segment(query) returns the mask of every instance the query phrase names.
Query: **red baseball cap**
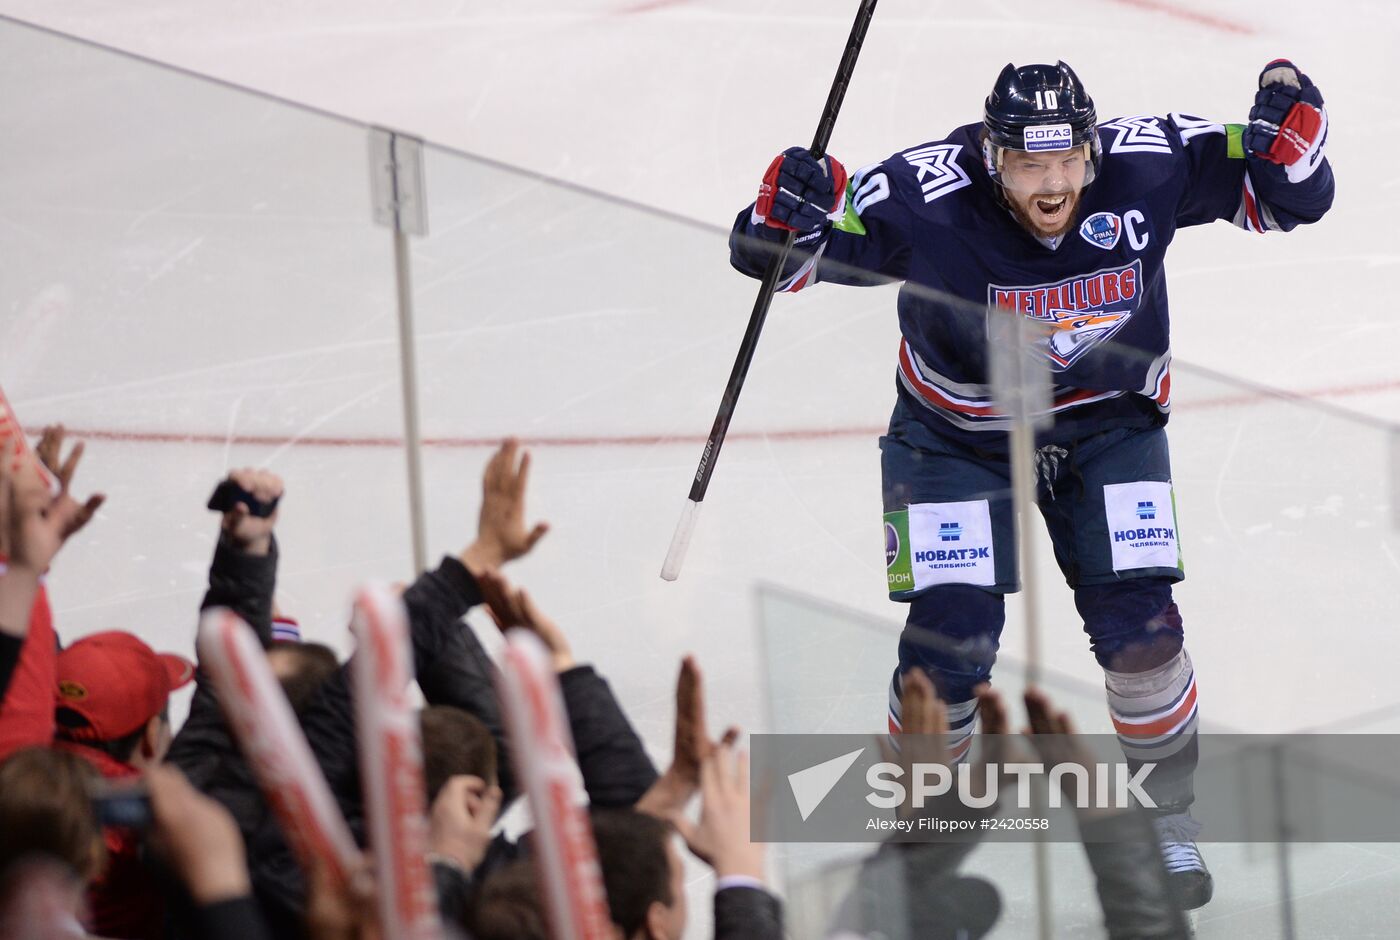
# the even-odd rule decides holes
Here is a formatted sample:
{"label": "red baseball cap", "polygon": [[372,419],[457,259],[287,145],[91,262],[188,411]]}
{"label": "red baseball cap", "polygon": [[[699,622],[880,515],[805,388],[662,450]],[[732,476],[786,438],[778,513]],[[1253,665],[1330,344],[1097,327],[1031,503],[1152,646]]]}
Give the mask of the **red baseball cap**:
{"label": "red baseball cap", "polygon": [[57,659],[57,707],[70,709],[86,720],[90,727],[65,729],[65,736],[78,740],[112,741],[133,733],[165,709],[169,693],[189,683],[194,676],[194,664],[182,657],[167,653],[157,653],[135,635],[122,631],[106,631],[84,637],[60,652]]}

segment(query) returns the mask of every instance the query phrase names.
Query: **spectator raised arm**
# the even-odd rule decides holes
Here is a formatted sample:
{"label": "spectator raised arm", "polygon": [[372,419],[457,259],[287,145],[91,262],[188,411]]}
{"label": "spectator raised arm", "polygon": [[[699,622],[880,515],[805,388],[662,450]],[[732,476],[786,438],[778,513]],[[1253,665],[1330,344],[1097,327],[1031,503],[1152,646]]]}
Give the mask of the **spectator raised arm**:
{"label": "spectator raised arm", "polygon": [[485,571],[479,579],[492,616],[502,630],[517,627],[536,633],[549,651],[559,678],[580,772],[591,804],[598,807],[633,807],[659,778],[638,736],[607,683],[591,666],[577,664],[564,631],[540,610],[526,591],[514,587],[495,571]]}
{"label": "spectator raised arm", "polygon": [[216,490],[209,507],[221,512],[220,537],[209,572],[209,588],[201,604],[201,610],[216,606],[228,607],[252,627],[265,648],[272,643],[271,627],[278,555],[274,531],[278,518],[278,507],[285,491],[282,478],[267,469],[243,468],[232,471]]}
{"label": "spectator raised arm", "polygon": [[458,555],[445,557],[437,569],[424,573],[405,592],[403,598],[409,614],[417,682],[429,704],[455,706],[473,715],[485,725],[497,743],[499,781],[507,804],[516,796],[513,775],[495,693],[493,663],[470,629],[460,621],[464,614],[483,599],[478,576],[528,553],[549,530],[546,522],[526,523],[525,504],[531,456],[513,439],[506,440],[484,467],[477,534]]}
{"label": "spectator raised arm", "polygon": [[[267,470],[245,468],[233,471],[216,489],[210,507],[221,512],[219,537],[209,569],[208,587],[199,608],[228,607],[250,625],[265,648],[271,645],[271,619],[279,551],[273,532],[278,519],[277,506],[285,491],[282,478]],[[168,759],[201,791],[216,798],[231,811],[247,837],[266,815],[263,800],[229,731],[212,686],[200,670],[188,718],[174,739]]]}
{"label": "spectator raised arm", "polygon": [[57,465],[58,494],[51,493],[31,462],[20,457],[18,442],[11,439],[0,452],[0,562],[8,560],[8,566],[0,565],[0,758],[24,746],[50,743],[54,734],[53,701],[57,645],[46,595],[39,580],[65,542],[89,522],[106,497],[96,494],[79,503],[71,494],[71,485],[84,450],[79,442],[64,460],[58,460],[64,436],[61,428],[45,429],[46,452]]}
{"label": "spectator raised arm", "polygon": [[[105,496],[96,493],[81,504],[71,495],[70,486],[83,452],[83,444],[79,441],[55,472],[60,484],[60,492],[52,494],[40,477],[22,463],[17,442],[9,440],[0,456],[0,514],[4,515],[0,529],[0,555],[6,558],[4,576],[0,578],[0,631],[19,638],[27,634],[31,609],[38,592],[39,579],[68,538],[85,526],[105,500]],[[62,429],[45,428],[45,439],[52,437],[55,441],[50,450],[61,447]]]}
{"label": "spectator raised arm", "polygon": [[702,803],[698,823],[678,816],[674,822],[692,853],[712,867],[717,878],[714,905],[715,937],[719,940],[738,938],[760,940],[783,937],[782,902],[766,888],[766,854],[764,844],[752,841],[750,829],[750,784],[748,756],[727,742],[712,749],[700,768]]}
{"label": "spectator raised arm", "polygon": [[[830,932],[869,936],[883,935],[973,940],[986,935],[1000,916],[1001,900],[995,888],[984,879],[959,875],[958,868],[976,846],[984,833],[977,821],[995,814],[995,804],[977,810],[963,805],[955,788],[941,796],[925,800],[920,808],[910,802],[898,809],[902,817],[922,816],[973,821],[972,833],[956,841],[910,841],[904,837],[892,838],[861,864],[854,889],[842,900]],[[903,767],[908,780],[914,764],[937,764],[952,768],[955,761],[950,753],[947,710],[926,673],[913,668],[903,675],[900,711],[902,722],[898,752],[886,747],[886,759]],[[974,690],[984,731],[981,762],[1000,761],[1009,723],[1001,696],[985,684]],[[986,767],[978,767],[971,776],[978,784],[986,781]],[[905,792],[912,802],[912,787]]]}
{"label": "spectator raised arm", "polygon": [[483,475],[483,498],[480,511],[477,537],[459,556],[462,563],[475,576],[487,568],[496,568],[528,553],[549,530],[548,522],[541,522],[527,528],[524,509],[531,459],[529,452],[522,452],[516,439],[508,438],[488,462]]}
{"label": "spectator raised arm", "polygon": [[[402,594],[408,616],[417,683],[431,706],[453,706],[477,718],[497,743],[499,783],[508,796],[512,790],[492,677],[494,666],[461,617],[482,598],[471,567],[514,560],[538,542],[548,528],[541,523],[527,529],[523,521],[528,464],[515,442],[506,442],[486,466],[479,530],[473,542],[458,555],[445,557],[436,569],[421,574]],[[340,667],[324,684],[300,716],[310,747],[352,831],[361,839],[365,828],[348,665]],[[252,874],[260,897],[277,910],[278,924],[301,913],[305,904],[305,879],[298,870],[288,870],[290,860],[284,844],[268,847],[273,864],[259,859]],[[455,868],[444,853],[434,871],[442,885],[445,866]],[[468,743],[456,740],[451,746],[461,749]],[[430,802],[441,793],[429,793]]]}
{"label": "spectator raised arm", "polygon": [[[694,656],[687,655],[682,662],[677,681],[675,700],[675,724],[672,762],[637,804],[637,810],[668,820],[682,812],[700,787],[700,769],[717,744],[709,738],[706,721],[703,677]],[[728,745],[737,740],[739,729],[732,727],[726,730],[721,743]]]}

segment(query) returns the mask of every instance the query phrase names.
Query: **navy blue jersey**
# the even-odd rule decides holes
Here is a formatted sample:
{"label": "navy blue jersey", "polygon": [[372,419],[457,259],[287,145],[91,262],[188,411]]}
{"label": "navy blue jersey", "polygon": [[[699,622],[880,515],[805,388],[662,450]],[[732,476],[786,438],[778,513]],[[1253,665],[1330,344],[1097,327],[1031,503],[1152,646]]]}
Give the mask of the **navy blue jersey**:
{"label": "navy blue jersey", "polygon": [[[779,290],[798,290],[819,281],[858,285],[904,280],[898,303],[902,340],[898,355],[899,390],[925,422],[968,442],[1001,448],[1009,422],[992,401],[986,352],[988,306],[1016,310],[1049,328],[1042,349],[1054,377],[1054,426],[1042,440],[1064,439],[1117,425],[1164,424],[1170,405],[1169,307],[1162,261],[1178,228],[1224,219],[1253,232],[1285,230],[1320,218],[1332,204],[1333,175],[1319,147],[1308,164],[1286,168],[1243,154],[1241,128],[1172,113],[1169,117],[1130,117],[1099,125],[1102,159],[1098,174],[1082,195],[1076,223],[1053,249],[1032,236],[1006,209],[984,165],[980,123],[959,128],[943,140],[920,144],[858,171],[849,183],[845,219],[800,238]],[[765,244],[783,236],[754,217],[751,206],[738,216],[730,242],[732,264],[746,274],[760,277],[768,256]]]}

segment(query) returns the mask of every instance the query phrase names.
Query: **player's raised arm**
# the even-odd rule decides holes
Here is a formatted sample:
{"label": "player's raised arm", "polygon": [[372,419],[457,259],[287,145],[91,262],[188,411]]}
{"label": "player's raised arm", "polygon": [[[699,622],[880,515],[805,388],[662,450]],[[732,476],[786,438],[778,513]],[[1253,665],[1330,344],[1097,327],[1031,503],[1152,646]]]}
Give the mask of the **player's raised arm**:
{"label": "player's raised arm", "polygon": [[1289,60],[1279,59],[1268,64],[1260,74],[1259,87],[1242,140],[1261,217],[1256,221],[1268,226],[1267,214],[1273,214],[1272,224],[1285,231],[1301,223],[1317,222],[1331,206],[1335,189],[1331,169],[1325,155],[1328,127],[1328,117],[1320,89]]}
{"label": "player's raised arm", "polygon": [[1335,189],[1333,175],[1325,153],[1329,122],[1320,90],[1288,60],[1271,61],[1262,72],[1248,124],[1219,124],[1175,113],[1168,120],[1167,133],[1178,136],[1187,159],[1189,182],[1178,211],[1178,225],[1192,225],[1223,219],[1251,232],[1289,231],[1299,225],[1318,221],[1331,207]]}
{"label": "player's raised arm", "polygon": [[844,166],[832,156],[815,157],[806,148],[794,146],[775,157],[766,170],[755,202],[737,217],[730,241],[731,262],[736,269],[752,277],[761,278],[771,254],[782,241],[786,232],[794,232],[793,253],[787,260],[776,290],[789,291],[802,289],[813,266],[813,254],[821,249],[832,222],[840,218],[844,209],[847,175]]}
{"label": "player's raised arm", "polygon": [[756,201],[738,214],[730,237],[731,263],[740,272],[759,279],[771,255],[788,231],[796,233],[792,254],[787,261],[777,291],[794,292],[816,281],[815,268],[822,257],[837,263],[841,269],[823,268],[821,279],[846,284],[880,283],[905,277],[908,239],[906,212],[901,201],[893,196],[889,174],[883,163],[864,168],[850,181],[842,164],[829,155],[817,160],[806,148],[792,147],[777,156],[766,170]]}

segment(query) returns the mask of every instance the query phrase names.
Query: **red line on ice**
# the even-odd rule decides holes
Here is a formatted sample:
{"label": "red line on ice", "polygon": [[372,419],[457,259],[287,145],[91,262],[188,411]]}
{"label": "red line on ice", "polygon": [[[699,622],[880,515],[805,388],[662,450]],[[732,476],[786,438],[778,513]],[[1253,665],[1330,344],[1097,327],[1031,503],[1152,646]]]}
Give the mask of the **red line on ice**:
{"label": "red line on ice", "polygon": [[[333,447],[402,447],[403,439],[396,436],[305,436],[270,434],[223,434],[199,432],[155,431],[71,427],[66,430],[70,436],[83,439],[162,444],[192,444]],[[1362,384],[1322,388],[1290,395],[1275,395],[1262,392],[1249,392],[1178,403],[1173,410],[1180,411],[1273,403],[1285,404],[1318,399],[1341,398],[1400,390],[1400,378]],[[523,445],[539,447],[605,447],[704,444],[708,435],[698,434],[565,435],[518,436]],[[727,441],[815,441],[854,437],[874,437],[884,433],[884,426],[858,427],[732,431],[727,436]],[[433,448],[481,448],[497,446],[503,438],[498,436],[424,437],[423,446]]]}
{"label": "red line on ice", "polygon": [[1256,31],[1252,27],[1206,13],[1178,6],[1165,0],[1111,0],[1118,4],[1161,13],[1221,31],[1241,35],[1253,35]]}

